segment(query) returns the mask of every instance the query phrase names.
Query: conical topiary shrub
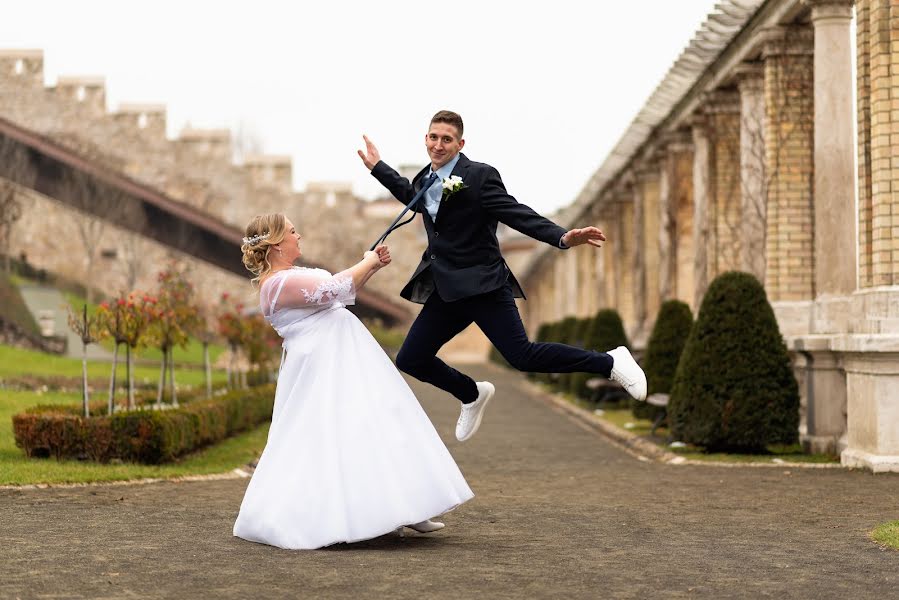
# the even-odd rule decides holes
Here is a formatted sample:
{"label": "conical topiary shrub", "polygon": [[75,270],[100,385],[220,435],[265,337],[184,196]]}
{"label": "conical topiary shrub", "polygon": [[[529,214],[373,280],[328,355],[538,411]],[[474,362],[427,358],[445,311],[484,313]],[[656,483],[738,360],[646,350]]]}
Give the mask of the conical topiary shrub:
{"label": "conical topiary shrub", "polygon": [[787,350],[764,290],[759,281],[747,273],[729,272],[718,276],[709,287],[677,368],[668,408],[670,425],[675,439],[702,446],[709,450],[762,451],[771,443],[796,443],[798,436],[799,408],[798,385],[793,375]]}
{"label": "conical topiary shrub", "polygon": [[[662,393],[669,394],[680,357],[693,325],[693,316],[688,304],[678,300],[670,300],[663,303],[660,309],[648,342],[643,367],[647,378],[648,394]],[[654,419],[664,408],[644,402],[632,401],[634,417],[645,419]]]}
{"label": "conical topiary shrub", "polygon": [[[560,343],[568,345],[574,345],[578,342],[579,334],[580,319],[574,316],[568,316],[563,319],[560,328],[561,332],[557,341]],[[568,391],[568,380],[571,374],[565,373],[554,373],[550,377],[558,391]]]}
{"label": "conical topiary shrub", "polygon": [[[613,309],[601,309],[591,321],[585,336],[585,349],[602,352],[606,352],[620,346],[630,347],[621,318],[617,311]],[[574,394],[584,398],[589,398],[593,392],[586,387],[586,381],[598,375],[587,373],[574,373],[570,379],[569,390]]]}

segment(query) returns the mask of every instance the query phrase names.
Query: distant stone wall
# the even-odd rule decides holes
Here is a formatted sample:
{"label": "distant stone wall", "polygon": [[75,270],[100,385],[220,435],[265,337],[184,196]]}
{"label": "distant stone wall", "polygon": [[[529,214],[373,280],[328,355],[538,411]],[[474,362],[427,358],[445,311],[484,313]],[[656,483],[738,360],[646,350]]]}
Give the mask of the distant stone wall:
{"label": "distant stone wall", "polygon": [[[286,156],[247,156],[243,165],[232,164],[232,134],[227,130],[184,129],[174,141],[166,137],[166,113],[163,105],[123,103],[115,112],[107,112],[105,81],[99,77],[59,77],[56,86],[43,86],[43,53],[38,50],[0,50],[0,116],[49,137],[110,168],[117,170],[241,229],[253,215],[271,212],[285,212],[298,226],[304,237],[304,259],[338,272],[356,261],[393,218],[365,212],[366,203],[354,197],[347,184],[312,184],[304,194],[292,189],[292,164]],[[78,234],[90,220],[54,201],[31,194],[26,203],[25,213],[12,236],[11,255],[25,253],[32,265],[54,271],[77,274],[107,290],[123,289],[134,276],[130,257],[138,247],[143,263],[139,280],[169,258],[171,250],[149,240],[106,226],[98,259],[88,260],[89,249]],[[368,286],[395,298],[417,263],[424,246],[413,224],[393,234],[389,241],[393,248],[394,264],[369,282]],[[196,263],[202,278],[223,283],[205,289],[230,289],[240,279],[204,264]]]}

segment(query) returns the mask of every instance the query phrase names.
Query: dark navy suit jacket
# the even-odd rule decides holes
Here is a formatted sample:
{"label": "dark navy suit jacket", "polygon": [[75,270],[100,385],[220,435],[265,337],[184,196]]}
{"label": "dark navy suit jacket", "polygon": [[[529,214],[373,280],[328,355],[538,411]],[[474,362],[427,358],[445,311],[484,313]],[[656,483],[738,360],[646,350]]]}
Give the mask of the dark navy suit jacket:
{"label": "dark navy suit jacket", "polygon": [[[508,194],[496,169],[486,164],[472,161],[460,153],[460,158],[452,172],[463,179],[464,189],[442,199],[435,221],[425,209],[423,199],[413,209],[422,214],[428,238],[428,246],[414,274],[401,293],[402,298],[422,304],[436,290],[443,301],[450,302],[496,290],[509,282],[516,297],[524,298],[524,292],[503,259],[496,234],[497,224],[501,222],[530,237],[557,247],[566,230],[540,215]],[[423,183],[430,167],[425,167],[410,182],[381,160],[371,170],[372,175],[402,203],[407,205]]]}

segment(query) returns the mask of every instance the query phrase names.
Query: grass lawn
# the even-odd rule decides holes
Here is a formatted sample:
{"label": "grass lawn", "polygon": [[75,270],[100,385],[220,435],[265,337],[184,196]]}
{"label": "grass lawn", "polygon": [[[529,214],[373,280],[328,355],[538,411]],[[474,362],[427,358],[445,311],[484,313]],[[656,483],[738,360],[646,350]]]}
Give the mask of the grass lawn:
{"label": "grass lawn", "polygon": [[269,425],[264,425],[187,456],[176,462],[158,466],[131,464],[105,464],[77,461],[58,461],[54,459],[29,459],[15,444],[12,431],[12,416],[36,404],[77,404],[80,400],[79,394],[70,393],[52,393],[40,394],[33,392],[1,391],[0,396],[0,485],[16,485],[46,483],[73,483],[99,481],[115,481],[146,478],[164,478],[225,472],[248,463],[261,451],[266,442]]}
{"label": "grass lawn", "polygon": [[[26,375],[41,376],[57,376],[81,378],[81,360],[68,358],[50,354],[0,345],[0,378]],[[205,384],[203,369],[193,369],[175,368],[176,383],[180,386],[200,386]],[[159,366],[134,365],[134,377],[136,385],[151,385],[159,380]],[[109,378],[112,364],[103,362],[88,362],[88,378]],[[120,349],[121,360],[117,369],[117,380],[123,383],[127,368],[124,363],[124,351]],[[226,373],[214,370],[212,374],[213,385],[220,385],[226,382]]]}
{"label": "grass lawn", "polygon": [[[604,409],[598,417],[619,428],[629,431],[689,460],[744,463],[753,462],[764,462],[775,463],[780,462],[821,463],[839,463],[839,457],[827,454],[806,454],[800,444],[786,445],[772,445],[767,448],[768,454],[746,454],[705,452],[702,448],[690,445],[680,448],[672,448],[665,443],[670,432],[663,426],[657,428],[655,437],[650,435],[652,421],[635,418],[631,410],[623,408]],[[563,396],[570,402],[592,413],[597,406],[568,394],[561,394],[546,386],[542,386],[548,392]]]}
{"label": "grass lawn", "polygon": [[876,542],[893,548],[899,550],[899,520],[883,524],[877,527],[871,534],[872,539]]}

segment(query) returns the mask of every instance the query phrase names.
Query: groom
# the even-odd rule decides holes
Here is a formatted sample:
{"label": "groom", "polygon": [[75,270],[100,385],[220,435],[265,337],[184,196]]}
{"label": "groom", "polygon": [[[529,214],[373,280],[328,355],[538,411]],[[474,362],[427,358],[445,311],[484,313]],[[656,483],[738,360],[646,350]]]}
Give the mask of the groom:
{"label": "groom", "polygon": [[444,109],[433,116],[424,142],[431,162],[410,182],[382,161],[375,145],[364,135],[366,150],[357,152],[372,175],[404,205],[424,186],[428,186],[423,198],[413,209],[422,214],[429,244],[415,273],[400,294],[406,299],[424,305],[396,358],[398,369],[449,392],[463,403],[456,429],[457,440],[464,441],[475,435],[495,387],[489,382],[477,382],[435,357],[440,348],[474,321],[511,366],[523,371],[559,373],[576,372],[595,373],[620,382],[636,400],[646,399],[646,377],[625,346],[604,353],[553,343],[529,342],[514,299],[525,297],[521,287],[503,259],[496,233],[498,221],[535,239],[565,250],[585,243],[598,248],[606,238],[597,227],[565,230],[509,196],[496,169],[486,164],[470,161],[461,151],[464,146],[462,117]]}

